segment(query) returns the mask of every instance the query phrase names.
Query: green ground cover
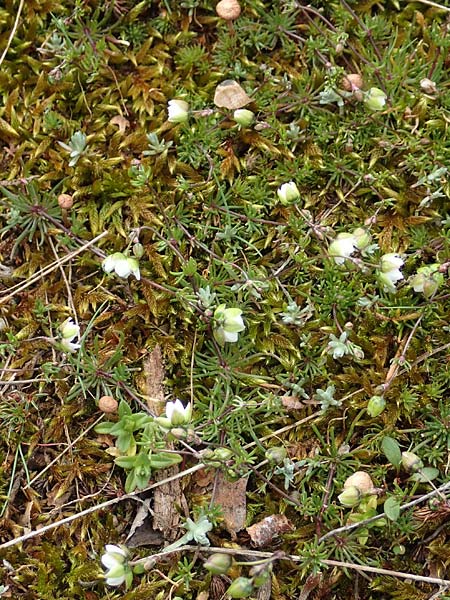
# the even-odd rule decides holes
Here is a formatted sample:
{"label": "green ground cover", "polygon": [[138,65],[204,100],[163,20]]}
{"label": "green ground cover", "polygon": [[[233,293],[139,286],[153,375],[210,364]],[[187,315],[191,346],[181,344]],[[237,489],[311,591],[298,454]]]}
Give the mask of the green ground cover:
{"label": "green ground cover", "polygon": [[249,597],[261,599],[450,599],[449,483],[450,415],[449,393],[450,141],[450,9],[436,2],[398,0],[264,1],[221,2],[222,17],[213,0],[5,0],[0,9],[0,516],[0,596],[29,599],[211,599]]}

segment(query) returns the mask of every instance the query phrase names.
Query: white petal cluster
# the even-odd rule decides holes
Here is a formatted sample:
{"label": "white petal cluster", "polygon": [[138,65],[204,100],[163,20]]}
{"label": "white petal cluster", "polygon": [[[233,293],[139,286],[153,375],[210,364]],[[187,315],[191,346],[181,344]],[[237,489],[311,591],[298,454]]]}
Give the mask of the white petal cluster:
{"label": "white petal cluster", "polygon": [[105,574],[106,583],[111,586],[120,586],[126,579],[128,569],[127,565],[128,555],[127,551],[123,548],[116,545],[108,544],[105,546],[106,552],[101,556],[101,561],[107,570]]}
{"label": "white petal cluster", "polygon": [[64,352],[73,353],[81,347],[81,344],[79,343],[80,331],[80,327],[74,322],[72,318],[68,318],[60,325],[59,330],[61,338],[60,340],[60,344]]}
{"label": "white petal cluster", "polygon": [[186,101],[182,100],[170,100],[168,103],[168,121],[172,123],[182,123],[187,121],[189,116],[189,105]]}
{"label": "white petal cluster", "polygon": [[376,246],[370,246],[372,239],[370,233],[365,229],[361,227],[357,227],[352,233],[344,232],[339,233],[329,246],[328,251],[329,256],[333,257],[336,264],[341,265],[355,252],[359,251],[364,255],[370,253]]}
{"label": "white petal cluster", "polygon": [[214,320],[215,324],[214,331],[214,336],[217,342],[222,345],[227,342],[233,343],[238,341],[238,334],[246,328],[242,318],[242,310],[235,308],[229,308],[227,309],[225,304],[221,304],[216,309],[214,313]]}
{"label": "white petal cluster", "polygon": [[404,277],[400,270],[404,263],[403,259],[396,253],[387,253],[381,257],[380,270],[378,278],[385,292],[396,293],[396,283],[404,278]]}
{"label": "white petal cluster", "polygon": [[278,197],[282,204],[288,204],[300,198],[300,193],[296,184],[294,181],[292,181],[283,184],[278,188],[277,193]]}
{"label": "white petal cluster", "polygon": [[128,257],[119,251],[108,256],[103,260],[102,265],[103,270],[107,273],[115,272],[120,278],[128,278],[130,274],[133,274],[136,279],[140,281],[140,276],[139,263],[137,259],[132,257]]}

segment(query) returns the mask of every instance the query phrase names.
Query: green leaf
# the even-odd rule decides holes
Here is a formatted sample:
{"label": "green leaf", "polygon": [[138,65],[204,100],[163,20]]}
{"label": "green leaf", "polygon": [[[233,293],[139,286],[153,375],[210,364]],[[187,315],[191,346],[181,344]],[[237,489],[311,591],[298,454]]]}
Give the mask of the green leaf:
{"label": "green leaf", "polygon": [[150,457],[151,466],[155,469],[161,469],[170,467],[181,462],[182,458],[179,454],[171,453],[166,453],[162,452],[157,454]]}
{"label": "green leaf", "polygon": [[395,497],[391,496],[385,501],[384,506],[384,511],[387,517],[392,521],[397,521],[400,515],[400,504]]}
{"label": "green leaf", "polygon": [[402,457],[400,447],[397,441],[389,436],[385,436],[382,441],[381,446],[383,452],[390,463],[394,466],[398,468],[400,466]]}
{"label": "green leaf", "polygon": [[424,467],[419,471],[411,476],[410,480],[422,483],[426,483],[435,479],[439,476],[440,473],[438,469],[431,467]]}

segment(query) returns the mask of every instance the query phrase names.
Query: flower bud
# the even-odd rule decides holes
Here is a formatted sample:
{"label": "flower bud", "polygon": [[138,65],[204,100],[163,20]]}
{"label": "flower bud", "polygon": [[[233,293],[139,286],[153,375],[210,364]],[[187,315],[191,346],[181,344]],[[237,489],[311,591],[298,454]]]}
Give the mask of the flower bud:
{"label": "flower bud", "polygon": [[285,448],[283,447],[272,447],[265,452],[265,458],[271,462],[278,463],[282,463],[287,456],[287,452]]}
{"label": "flower bud", "polygon": [[226,592],[226,594],[232,598],[246,598],[252,594],[254,587],[251,580],[245,577],[239,577],[234,580]]}
{"label": "flower bud", "polygon": [[352,508],[358,505],[361,499],[361,493],[355,485],[346,488],[338,497],[339,502],[345,507]]}
{"label": "flower bud", "polygon": [[418,269],[416,274],[409,279],[409,283],[413,288],[415,292],[422,292],[427,299],[433,295],[444,281],[443,274],[439,272],[440,264],[436,263],[435,264],[427,265]]}
{"label": "flower bud", "polygon": [[367,407],[367,412],[370,417],[376,417],[380,415],[384,411],[386,404],[386,402],[383,396],[375,395],[370,398]]}
{"label": "flower bud", "polygon": [[66,210],[68,210],[72,208],[73,204],[73,199],[71,195],[63,193],[58,196],[58,203],[61,209]]}
{"label": "flower bud", "polygon": [[144,254],[144,248],[142,244],[138,242],[133,245],[133,249],[132,249],[134,256],[138,259],[142,258],[142,257]]}
{"label": "flower bud", "polygon": [[227,573],[231,566],[232,562],[232,558],[230,555],[221,553],[212,554],[204,564],[205,568],[214,575],[221,575]]}
{"label": "flower bud", "polygon": [[406,451],[402,453],[401,464],[406,471],[414,472],[418,471],[424,467],[422,460],[413,452]]}
{"label": "flower bud", "polygon": [[347,478],[344,484],[344,490],[354,487],[363,495],[371,493],[374,487],[373,483],[370,476],[365,472],[361,471],[357,471]]}
{"label": "flower bud", "polygon": [[243,127],[249,127],[253,123],[255,116],[253,112],[247,109],[238,109],[233,112],[233,117],[236,122]]}
{"label": "flower bud", "polygon": [[352,73],[350,74],[344,75],[342,82],[343,89],[350,92],[356,89],[361,89],[364,84],[363,80],[360,74],[356,73]]}
{"label": "flower bud", "polygon": [[282,204],[288,204],[300,198],[300,193],[294,181],[290,181],[281,185],[277,192],[278,197]]}
{"label": "flower bud", "polygon": [[369,109],[373,111],[378,111],[383,110],[386,103],[386,99],[387,97],[385,93],[380,89],[375,87],[371,87],[365,95],[364,102]]}
{"label": "flower bud", "polygon": [[354,243],[356,247],[360,250],[364,250],[371,242],[371,234],[365,229],[360,227],[355,229],[352,234],[354,238]]}

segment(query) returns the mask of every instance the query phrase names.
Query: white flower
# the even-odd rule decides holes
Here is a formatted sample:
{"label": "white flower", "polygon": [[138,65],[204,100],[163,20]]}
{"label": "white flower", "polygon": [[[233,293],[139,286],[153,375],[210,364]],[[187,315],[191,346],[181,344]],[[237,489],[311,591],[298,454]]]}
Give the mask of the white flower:
{"label": "white flower", "polygon": [[404,263],[403,259],[396,253],[387,253],[381,257],[380,270],[378,274],[378,279],[385,292],[396,293],[396,283],[404,278],[404,277],[400,270]]}
{"label": "white flower", "polygon": [[280,200],[283,204],[287,204],[296,200],[300,198],[300,193],[294,181],[290,181],[290,182],[282,184],[278,190],[277,189],[277,194]]}
{"label": "white flower", "polygon": [[240,125],[244,127],[249,127],[252,123],[255,117],[254,113],[247,109],[238,109],[234,111],[233,116],[234,120]]}
{"label": "white flower", "polygon": [[101,560],[102,564],[109,570],[105,574],[106,582],[108,585],[115,586],[119,586],[126,580],[129,569],[127,564],[128,552],[123,547],[115,545],[109,544],[105,546],[106,553],[102,555]]}
{"label": "white flower", "polygon": [[396,253],[386,253],[381,258],[381,271],[384,273],[394,270],[400,269],[404,264],[404,262],[400,256]]}
{"label": "white flower", "polygon": [[77,324],[73,322],[72,318],[68,318],[60,325],[59,329],[61,337],[60,344],[64,352],[68,353],[72,353],[79,349],[82,345],[78,341],[74,342],[75,337],[78,340],[80,336],[80,328]]}
{"label": "white flower", "polygon": [[423,293],[426,298],[430,298],[438,289],[444,280],[443,274],[439,272],[440,264],[436,263],[424,266],[418,269],[416,274],[409,278],[409,284],[413,287],[414,291]]}
{"label": "white flower", "polygon": [[63,339],[72,340],[76,337],[79,337],[80,333],[80,327],[74,322],[72,318],[67,318],[60,326],[60,331]]}
{"label": "white flower", "polygon": [[189,105],[186,101],[182,100],[170,100],[168,103],[168,121],[172,123],[182,123],[187,121],[189,116]]}
{"label": "white flower", "polygon": [[222,346],[225,342],[229,342],[233,343],[238,341],[238,334],[246,328],[242,318],[242,310],[235,308],[229,308],[227,309],[225,304],[221,304],[216,309],[214,313],[215,326],[214,333],[215,338]]}
{"label": "white flower", "polygon": [[102,265],[103,270],[107,273],[111,273],[113,270],[120,278],[128,278],[130,274],[133,274],[137,280],[140,280],[139,262],[136,258],[128,257],[119,251],[108,256],[103,260]]}
{"label": "white flower", "polygon": [[357,249],[357,241],[353,235],[348,233],[339,233],[336,237],[334,241],[330,245],[328,251],[329,255],[333,257],[336,264],[340,265],[344,263],[345,259],[350,257],[353,252]]}
{"label": "white flower", "polygon": [[169,420],[171,426],[179,426],[185,424],[189,422],[191,417],[191,406],[189,403],[185,408],[181,402],[178,398],[175,402],[167,402],[165,409],[167,419]]}

